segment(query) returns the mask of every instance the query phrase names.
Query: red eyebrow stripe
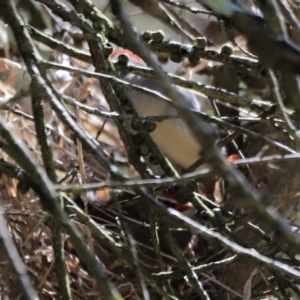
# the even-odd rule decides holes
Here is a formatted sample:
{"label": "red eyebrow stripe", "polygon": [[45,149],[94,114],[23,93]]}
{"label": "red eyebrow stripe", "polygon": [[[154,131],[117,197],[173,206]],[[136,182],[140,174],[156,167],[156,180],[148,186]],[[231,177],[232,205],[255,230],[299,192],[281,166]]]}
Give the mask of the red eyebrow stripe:
{"label": "red eyebrow stripe", "polygon": [[144,62],[139,56],[128,50],[120,48],[116,49],[112,52],[110,56],[112,57],[116,55],[125,54],[126,54],[131,58],[135,59],[138,62],[144,63]]}
{"label": "red eyebrow stripe", "polygon": [[227,162],[233,162],[241,158],[238,154],[233,154],[231,155],[227,158]]}

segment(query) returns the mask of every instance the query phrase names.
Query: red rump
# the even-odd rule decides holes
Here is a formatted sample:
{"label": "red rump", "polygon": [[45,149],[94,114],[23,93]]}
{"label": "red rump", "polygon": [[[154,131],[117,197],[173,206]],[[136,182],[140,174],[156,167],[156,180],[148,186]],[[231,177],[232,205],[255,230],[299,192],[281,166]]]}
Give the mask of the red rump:
{"label": "red rump", "polygon": [[190,209],[192,207],[193,207],[190,203],[182,204],[177,203],[172,201],[176,200],[175,194],[167,191],[163,191],[162,195],[170,200],[170,202],[168,202],[168,206],[169,206],[177,210],[178,211],[183,212]]}
{"label": "red rump", "polygon": [[127,54],[129,57],[130,58],[131,58],[137,61],[137,62],[144,63],[144,62],[139,56],[128,50],[122,48],[118,48],[116,49],[112,52],[110,56],[113,57],[117,55],[123,54]]}

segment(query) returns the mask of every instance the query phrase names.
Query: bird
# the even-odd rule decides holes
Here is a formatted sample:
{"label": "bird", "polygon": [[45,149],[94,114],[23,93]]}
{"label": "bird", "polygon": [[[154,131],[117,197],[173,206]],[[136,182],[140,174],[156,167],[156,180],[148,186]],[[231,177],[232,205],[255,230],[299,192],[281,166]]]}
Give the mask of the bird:
{"label": "bird", "polygon": [[[151,137],[165,156],[176,166],[178,170],[183,170],[188,168],[200,158],[202,149],[189,127],[183,119],[177,118],[156,122],[155,130],[150,132]],[[143,198],[137,197],[134,191],[124,191],[117,197],[122,209],[131,233],[135,240],[151,249],[152,244],[151,240],[150,221],[150,208]],[[125,91],[126,96],[130,99],[138,115],[143,116],[155,116],[176,115],[180,112],[167,101],[161,101],[154,96],[133,89],[129,89]],[[156,194],[158,201],[167,207],[172,208],[192,219],[196,220],[196,209],[189,203],[178,203],[172,191],[164,190]],[[148,78],[131,73],[118,72],[118,77],[134,85],[140,86],[159,93],[165,96],[165,92],[162,86],[158,80],[152,78]],[[96,220],[106,220],[113,222],[118,213],[114,206],[115,202],[110,199],[105,206],[98,208],[94,206],[97,201],[93,203],[89,202],[89,211]],[[191,231],[182,227],[175,222],[168,222],[172,235],[182,250],[186,249],[192,239],[193,235]],[[173,86],[186,107],[195,111],[202,111],[200,103],[195,94],[188,90],[178,86]],[[110,59],[117,62],[120,55],[127,55],[129,64],[146,67],[145,62],[136,54],[126,49],[118,48],[111,53]],[[173,255],[169,245],[159,227],[158,232],[160,243],[160,248],[162,252],[168,255]],[[210,132],[215,132],[217,137],[217,129],[208,123],[201,121],[199,126],[206,126]],[[78,197],[75,202],[82,207],[83,201]],[[118,230],[116,234],[120,234]]]}

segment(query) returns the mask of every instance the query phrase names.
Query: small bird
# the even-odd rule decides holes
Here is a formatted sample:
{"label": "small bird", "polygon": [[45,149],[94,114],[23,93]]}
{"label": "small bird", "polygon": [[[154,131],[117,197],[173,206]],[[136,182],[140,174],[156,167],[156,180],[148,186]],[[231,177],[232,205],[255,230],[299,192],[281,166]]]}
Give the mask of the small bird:
{"label": "small bird", "polygon": [[[201,155],[201,147],[195,139],[191,131],[185,121],[178,118],[164,120],[161,122],[157,122],[155,130],[150,133],[154,141],[166,157],[179,168],[178,170],[186,169],[199,159]],[[117,196],[129,228],[130,232],[136,241],[143,245],[140,252],[152,256],[154,251],[148,250],[152,248],[150,225],[150,213],[151,209],[146,201],[139,197],[132,191],[122,190],[121,194]],[[142,116],[153,116],[178,115],[178,110],[171,105],[169,101],[161,101],[153,96],[134,90],[126,90],[126,95],[132,102],[137,113]],[[89,212],[96,221],[111,225],[114,224],[119,224],[116,220],[118,213],[114,206],[115,200],[111,199],[101,206],[101,201],[89,201]],[[177,202],[176,196],[170,191],[157,191],[156,195],[159,202],[180,212],[191,219],[196,219],[196,209],[189,203],[182,204]],[[132,84],[144,87],[164,95],[165,93],[163,88],[158,80],[147,78],[132,73],[126,74],[119,74],[120,78]],[[185,250],[192,240],[193,235],[191,231],[174,222],[167,222],[172,235],[182,250]],[[176,86],[174,86],[179,96],[184,103],[186,107],[196,111],[201,111],[201,106],[195,94],[186,89]],[[114,61],[118,60],[118,55],[127,55],[129,59],[130,64],[142,66],[147,66],[141,58],[130,51],[118,48],[109,57]],[[159,226],[157,232],[160,242],[160,248],[162,252],[168,255],[173,255],[169,244]],[[210,124],[204,122],[200,122],[201,126],[207,126],[209,131],[217,132],[215,128]],[[84,202],[80,197],[76,197],[76,203],[82,207]],[[120,236],[121,228],[114,226],[116,236]],[[96,199],[100,198],[95,195]]]}
{"label": "small bird", "polygon": [[[168,119],[161,122],[157,122],[155,130],[150,133],[154,141],[166,157],[174,164],[184,170],[189,167],[200,158],[201,146],[195,139],[191,131],[183,119]],[[138,114],[142,116],[154,116],[177,115],[179,111],[166,101],[161,101],[154,97],[135,90],[127,90],[126,94],[133,104]],[[143,77],[135,74],[120,74],[121,78],[135,85],[141,86],[165,95],[164,89],[158,80]],[[183,101],[187,108],[197,111],[201,111],[201,106],[195,94],[186,89],[175,86],[179,96]],[[116,60],[118,56],[122,54],[128,56],[130,64],[141,66],[147,66],[140,57],[128,50],[118,48],[112,52],[110,56],[112,60]],[[210,123],[200,122],[201,126],[205,126],[212,131],[216,131]]]}

